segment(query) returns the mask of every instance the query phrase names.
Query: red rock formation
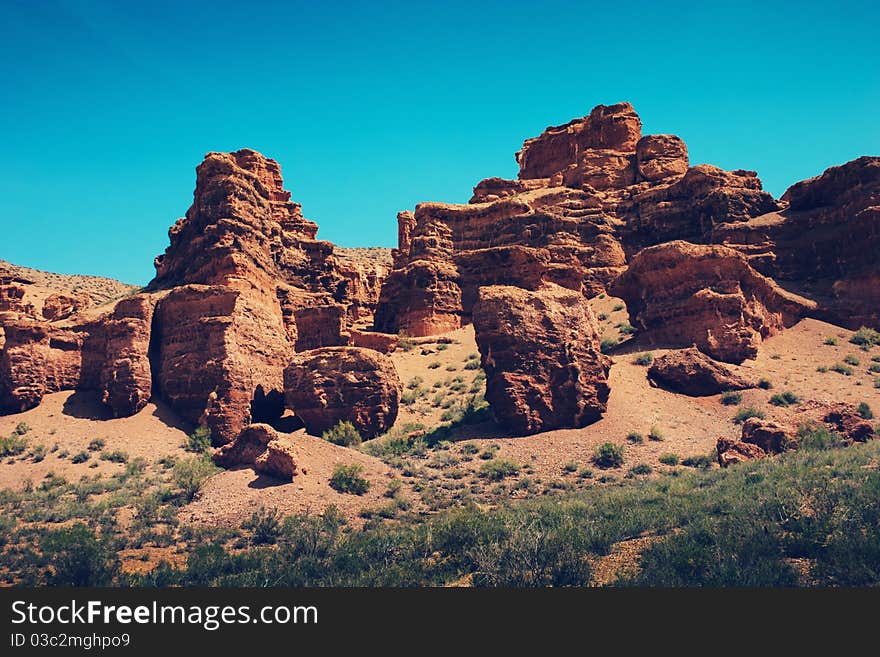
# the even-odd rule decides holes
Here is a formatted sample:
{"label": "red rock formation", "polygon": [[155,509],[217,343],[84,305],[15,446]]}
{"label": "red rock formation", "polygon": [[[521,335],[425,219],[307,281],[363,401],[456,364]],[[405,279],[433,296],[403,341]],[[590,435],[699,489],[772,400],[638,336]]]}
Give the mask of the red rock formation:
{"label": "red rock formation", "polygon": [[214,462],[222,467],[229,468],[241,465],[250,465],[257,471],[289,482],[298,473],[295,458],[295,449],[289,441],[283,438],[269,425],[257,423],[245,427],[233,441],[226,444],[214,452],[213,457]]}
{"label": "red rock formation", "polygon": [[729,366],[716,362],[692,346],[691,348],[670,352],[655,359],[648,370],[648,376],[651,381],[677,392],[693,396],[705,396],[718,394],[725,391],[746,389],[756,387],[756,383],[750,381],[736,372]]}
{"label": "red rock formation", "polygon": [[880,328],[880,261],[877,256],[880,246],[880,157],[862,157],[842,165],[829,168],[822,175],[793,185],[782,197],[783,210],[756,217],[742,224],[727,224],[716,228],[713,238],[745,253],[757,269],[819,302],[819,317],[855,329],[863,325]]}
{"label": "red rock formation", "polygon": [[599,350],[599,334],[595,318],[582,294],[547,283],[535,292],[511,286],[490,286],[481,288],[473,313],[474,326],[487,380],[486,398],[497,420],[516,434],[529,434],[553,429],[581,427],[599,419],[605,410],[609,392],[607,381],[609,361]]}
{"label": "red rock formation", "polygon": [[778,454],[798,447],[797,434],[796,430],[791,427],[778,422],[753,417],[746,420],[742,427],[742,441],[759,447],[768,454]]}
{"label": "red rock formation", "polygon": [[[707,164],[689,168],[687,148],[680,138],[670,135],[641,135],[641,121],[629,103],[597,107],[587,116],[553,128],[526,142],[517,156],[521,169],[518,180],[485,179],[476,186],[469,205],[419,203],[414,214],[399,214],[399,245],[394,257],[394,268],[381,295],[376,314],[376,329],[419,336],[441,333],[468,322],[479,286],[514,285],[533,290],[546,280],[592,296],[604,291],[626,266],[627,257],[646,246],[682,237],[699,243],[711,240],[713,228],[728,222],[741,222],[779,207],[772,197],[763,191],[754,171],[727,172]],[[432,249],[419,244],[421,238],[430,239]]]}
{"label": "red rock formation", "polygon": [[589,116],[574,120],[562,126],[549,127],[538,137],[527,140],[516,156],[520,167],[519,179],[548,178],[572,165],[577,163],[582,152],[594,149],[605,149],[626,152],[633,152],[641,135],[641,120],[629,103],[620,103],[609,106],[600,105],[593,109]]}
{"label": "red rock formation", "polygon": [[714,245],[694,245],[680,240],[642,250],[632,261],[628,269],[612,286],[611,293],[625,299],[632,324],[659,344],[679,346],[691,345],[718,360],[736,363],[755,357],[760,341],[793,324],[815,305],[806,300],[783,290],[772,281],[753,270],[743,255],[726,247]]}
{"label": "red rock formation", "polygon": [[4,349],[0,355],[0,413],[15,413],[25,411],[38,405],[46,391],[46,375],[49,337],[46,328],[42,323],[30,320],[4,320],[5,341]]}
{"label": "red rock formation", "polygon": [[94,329],[103,338],[101,347],[102,354],[98,385],[103,404],[109,408],[115,417],[125,417],[135,414],[147,404],[152,394],[152,375],[149,357],[149,349],[154,300],[150,295],[140,294],[118,302],[109,318],[96,324]]}
{"label": "red rock formation", "polygon": [[859,414],[855,407],[848,404],[839,403],[834,405],[824,416],[823,421],[849,441],[856,442],[865,442],[874,437],[875,431],[873,425]]}
{"label": "red rock formation", "polygon": [[392,353],[397,349],[399,342],[399,338],[395,335],[370,331],[362,331],[353,329],[351,332],[352,346],[372,349],[381,353],[386,354]]}
{"label": "red rock formation", "polygon": [[364,440],[388,431],[396,419],[401,385],[395,367],[389,358],[371,349],[352,347],[326,347],[299,353],[284,371],[285,403],[304,423],[309,434],[319,435],[342,421],[351,422]]}
{"label": "red rock formation", "polygon": [[719,464],[723,467],[765,457],[767,456],[766,452],[759,446],[739,440],[723,437],[717,439],[716,448],[716,453]]}
{"label": "red rock formation", "polygon": [[82,295],[70,295],[57,293],[49,296],[45,299],[42,309],[42,317],[49,321],[64,319],[92,305],[89,297]]}

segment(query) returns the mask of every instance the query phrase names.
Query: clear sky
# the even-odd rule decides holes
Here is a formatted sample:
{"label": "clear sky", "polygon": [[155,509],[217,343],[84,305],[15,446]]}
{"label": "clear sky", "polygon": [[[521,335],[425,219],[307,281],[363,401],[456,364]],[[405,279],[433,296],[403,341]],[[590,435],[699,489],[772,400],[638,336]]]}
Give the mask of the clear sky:
{"label": "clear sky", "polygon": [[678,133],[688,144],[692,162],[757,170],[769,191],[778,196],[792,183],[864,154],[880,155],[880,8],[872,2],[557,2],[553,0],[358,2],[240,2],[0,0],[0,141],[0,259],[53,271],[105,275],[143,284],[153,276],[152,259],[167,246],[167,229],[191,204],[196,166],[206,152],[252,147],[281,162],[287,188],[320,228],[319,236],[345,246],[395,246],[397,211],[426,200],[466,202],[476,181],[489,176],[516,177],[514,154],[524,139],[587,112],[596,104],[630,100],[642,117],[645,133]]}

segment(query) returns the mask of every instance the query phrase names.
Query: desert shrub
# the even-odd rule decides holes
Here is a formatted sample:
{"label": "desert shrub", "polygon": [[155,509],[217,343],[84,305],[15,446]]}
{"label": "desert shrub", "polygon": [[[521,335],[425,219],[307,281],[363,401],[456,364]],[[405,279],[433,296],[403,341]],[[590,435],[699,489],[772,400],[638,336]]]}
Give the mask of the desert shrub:
{"label": "desert shrub", "polygon": [[202,426],[198,426],[192,433],[187,436],[185,447],[186,451],[192,452],[198,454],[205,454],[211,449],[212,436],[211,431],[208,427]]}
{"label": "desert shrub", "polygon": [[653,468],[648,464],[642,463],[635,466],[630,469],[627,475],[628,477],[637,476],[649,475],[653,473]]}
{"label": "desert shrub", "polygon": [[853,369],[847,365],[840,363],[835,363],[830,369],[835,372],[847,376],[851,376],[853,373]]}
{"label": "desert shrub", "polygon": [[635,328],[631,324],[627,322],[623,322],[616,326],[622,335],[631,335],[637,332]]}
{"label": "desert shrub", "polygon": [[623,304],[615,304],[612,308],[612,312],[616,312],[621,311],[625,309],[625,305]]}
{"label": "desert shrub", "polygon": [[765,378],[761,378],[758,383],[758,387],[765,390],[770,389],[773,387],[772,383],[769,379]]}
{"label": "desert shrub", "polygon": [[836,337],[830,336],[824,340],[824,344],[828,346],[835,346],[838,344],[838,340]]}
{"label": "desert shrub", "polygon": [[603,354],[607,354],[611,352],[618,344],[618,340],[615,338],[603,338],[600,344],[600,350]]}
{"label": "desert shrub", "polygon": [[100,451],[104,448],[106,444],[104,440],[99,438],[91,440],[87,446],[88,451],[93,451],[91,452]]}
{"label": "desert shrub", "polygon": [[255,545],[262,545],[275,544],[281,533],[281,517],[279,512],[275,509],[268,510],[262,507],[251,514],[250,518],[242,524],[242,529],[251,532],[251,543]]}
{"label": "desert shrub", "polygon": [[511,460],[503,458],[495,458],[483,464],[480,469],[480,475],[492,481],[499,481],[507,477],[514,476],[519,473],[520,467],[517,463]]}
{"label": "desert shrub", "polygon": [[464,370],[476,370],[480,368],[480,360],[468,360],[464,365]]}
{"label": "desert shrub", "polygon": [[723,405],[739,405],[742,401],[742,394],[738,392],[729,391],[721,394],[720,400]]}
{"label": "desert shrub", "polygon": [[389,498],[393,498],[398,495],[402,488],[402,484],[400,480],[395,478],[390,481],[389,482],[383,495],[384,497]]}
{"label": "desert shrub", "polygon": [[449,364],[445,369],[445,371],[450,372],[454,372],[458,369],[456,365],[452,364]]}
{"label": "desert shrub", "polygon": [[0,437],[0,457],[15,456],[21,454],[26,451],[29,442],[27,438],[16,433],[13,433],[6,437]]}
{"label": "desert shrub", "polygon": [[417,423],[407,423],[393,428],[383,436],[364,443],[361,447],[362,451],[378,458],[389,459],[410,455],[423,455],[427,449],[427,444],[424,438],[425,432],[425,426]]}
{"label": "desert shrub", "polygon": [[595,451],[593,457],[593,463],[598,467],[604,469],[621,467],[624,462],[624,451],[622,446],[615,445],[614,443],[606,442],[599,446]]}
{"label": "desert shrub", "polygon": [[19,422],[13,431],[13,435],[23,436],[28,433],[31,429],[27,423],[23,422]]}
{"label": "desert shrub", "polygon": [[410,390],[415,390],[419,388],[423,384],[424,380],[421,376],[415,376],[406,384],[406,388]]}
{"label": "desert shrub", "polygon": [[437,369],[441,367],[441,363],[438,361],[431,361],[433,362],[429,363],[427,367],[432,370]]}
{"label": "desert shrub", "polygon": [[633,364],[646,367],[651,365],[654,359],[653,354],[649,352],[645,352],[636,356],[633,361]]}
{"label": "desert shrub", "polygon": [[810,450],[827,450],[838,447],[844,446],[846,442],[843,436],[829,429],[825,426],[817,423],[811,423],[800,426],[798,432],[798,444],[801,449]]}
{"label": "desert shrub", "polygon": [[674,466],[679,464],[680,460],[679,455],[672,453],[664,453],[659,456],[659,462],[665,465]]}
{"label": "desert shrub", "polygon": [[681,463],[683,466],[697,468],[710,468],[715,459],[709,455],[700,455],[698,456],[692,456],[682,459]]}
{"label": "desert shrub", "polygon": [[776,406],[785,407],[798,403],[799,399],[795,394],[790,391],[784,391],[784,392],[775,394],[769,399],[769,403]]}
{"label": "desert shrub", "polygon": [[128,456],[126,452],[119,450],[116,450],[108,452],[103,452],[100,457],[101,460],[117,463],[126,463],[128,460]]}
{"label": "desert shrub", "polygon": [[880,389],[880,377],[876,377],[874,383],[874,387]]}
{"label": "desert shrub", "polygon": [[339,421],[336,425],[327,430],[322,433],[322,438],[334,444],[342,446],[355,446],[361,444],[362,438],[353,424],[348,421]]}
{"label": "desert shrub", "polygon": [[71,462],[75,464],[83,463],[89,460],[90,456],[89,451],[83,450],[71,456]]}
{"label": "desert shrub", "polygon": [[447,349],[449,344],[445,343],[438,343],[436,346],[437,351],[443,351]]}
{"label": "desert shrub", "polygon": [[828,367],[826,366],[818,366],[816,371],[820,373],[827,373],[828,371]]}
{"label": "desert shrub", "polygon": [[579,466],[578,466],[577,462],[571,461],[566,463],[563,467],[563,472],[568,473],[572,473],[577,471]]}
{"label": "desert shrub", "polygon": [[364,467],[359,464],[344,465],[340,464],[334,470],[330,480],[330,486],[338,492],[343,493],[359,495],[365,494],[370,489],[370,484],[362,475]]}
{"label": "desert shrub", "polygon": [[737,424],[741,424],[748,419],[753,418],[764,419],[765,415],[764,412],[753,407],[748,407],[739,410],[734,416],[733,421]]}
{"label": "desert shrub", "polygon": [[31,451],[29,455],[33,462],[40,462],[44,460],[46,455],[48,451],[45,445],[41,444],[37,444]]}
{"label": "desert shrub", "polygon": [[665,437],[661,429],[656,425],[652,425],[648,434],[648,439],[651,441],[660,442],[665,440]]}
{"label": "desert shrub", "polygon": [[856,366],[860,365],[860,359],[856,356],[851,354],[847,354],[843,359],[845,363],[849,365]]}
{"label": "desert shrub", "polygon": [[476,444],[472,443],[464,443],[462,446],[462,452],[465,454],[473,455],[478,453],[480,450]]}
{"label": "desert shrub", "polygon": [[644,438],[642,434],[638,432],[633,431],[626,436],[626,440],[634,444],[640,444],[644,442]]}
{"label": "desert shrub", "polygon": [[874,418],[873,412],[870,406],[865,402],[860,402],[857,409],[858,414],[864,419],[869,420]]}
{"label": "desert shrub", "polygon": [[86,587],[107,586],[113,583],[120,571],[120,567],[115,548],[108,539],[99,537],[85,525],[78,523],[69,527],[48,532],[39,541],[40,549],[50,567],[47,576],[48,584],[54,586],[79,586]]}
{"label": "desert shrub", "polygon": [[880,374],[880,363],[876,363],[878,364],[873,364],[869,367],[869,371],[872,373]]}
{"label": "desert shrub", "polygon": [[172,479],[180,490],[185,501],[192,501],[206,480],[220,470],[205,456],[195,456],[177,461],[172,470]]}
{"label": "desert shrub", "polygon": [[852,343],[860,346],[864,349],[867,350],[875,346],[880,345],[880,332],[870,328],[863,326],[851,336],[850,341]]}
{"label": "desert shrub", "polygon": [[600,321],[604,321],[608,320],[609,317],[607,313],[599,313],[596,318]]}

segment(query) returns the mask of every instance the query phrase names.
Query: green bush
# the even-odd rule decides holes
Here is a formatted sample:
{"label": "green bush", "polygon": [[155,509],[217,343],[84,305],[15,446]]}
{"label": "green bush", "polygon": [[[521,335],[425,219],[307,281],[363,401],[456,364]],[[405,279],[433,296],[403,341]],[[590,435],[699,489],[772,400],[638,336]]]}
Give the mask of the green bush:
{"label": "green bush", "polygon": [[844,357],[844,362],[849,365],[856,366],[860,366],[860,360],[856,355],[849,354]]}
{"label": "green bush", "polygon": [[207,479],[218,472],[219,470],[208,457],[203,455],[190,457],[177,461],[172,470],[172,478],[186,501],[192,501]]}
{"label": "green bush", "polygon": [[775,394],[771,396],[769,403],[776,406],[785,407],[798,403],[799,399],[795,394],[790,391],[787,391]]}
{"label": "green bush", "polygon": [[870,328],[863,326],[850,337],[850,342],[859,346],[866,350],[878,345],[880,345],[880,332]]}
{"label": "green bush", "polygon": [[665,465],[674,466],[679,464],[680,460],[678,455],[673,453],[664,453],[659,456],[659,462]]}
{"label": "green bush", "polygon": [[650,366],[653,362],[654,358],[652,353],[648,352],[640,354],[634,358],[633,363],[640,366]]}
{"label": "green bush", "polygon": [[870,406],[865,402],[861,402],[858,406],[857,411],[860,416],[864,419],[869,420],[874,418],[873,412]]}
{"label": "green bush", "polygon": [[348,421],[339,421],[335,426],[327,430],[322,433],[322,438],[334,444],[342,446],[355,446],[361,444],[362,438],[353,424]]}
{"label": "green bush", "polygon": [[604,354],[609,354],[618,344],[618,340],[615,338],[603,338],[600,344],[600,351]]}
{"label": "green bush", "polygon": [[627,475],[628,477],[637,476],[649,475],[653,473],[653,468],[648,464],[642,463],[635,466],[630,469]]}
{"label": "green bush", "polygon": [[638,432],[633,431],[626,436],[626,440],[631,443],[636,444],[640,444],[644,442],[644,438],[642,434]]}
{"label": "green bush", "polygon": [[370,484],[366,479],[362,477],[363,467],[359,464],[344,465],[340,464],[335,469],[330,479],[330,486],[338,492],[358,495],[362,495],[368,492]]}
{"label": "green bush", "polygon": [[835,372],[847,376],[851,376],[853,373],[853,369],[850,367],[842,363],[837,363],[832,365],[830,369]]}
{"label": "green bush", "polygon": [[741,424],[748,419],[753,418],[764,419],[765,415],[764,412],[753,407],[748,407],[739,410],[735,415],[733,419],[734,423]]}
{"label": "green bush", "polygon": [[700,455],[698,456],[692,456],[684,458],[681,462],[682,466],[697,468],[709,468],[716,459],[709,455]]}
{"label": "green bush", "polygon": [[595,451],[593,457],[593,463],[600,468],[605,469],[621,467],[624,462],[624,451],[622,446],[615,445],[614,443],[606,442],[599,446]]}
{"label": "green bush", "polygon": [[476,370],[480,369],[480,361],[476,360],[470,360],[465,363],[464,368],[466,370]]}
{"label": "green bush", "polygon": [[109,540],[100,538],[91,530],[83,524],[78,523],[69,527],[49,532],[40,539],[39,546],[50,568],[47,577],[47,583],[52,586],[96,587],[111,585],[120,573],[120,566],[115,549]]}
{"label": "green bush", "polygon": [[492,481],[499,481],[507,477],[514,476],[519,473],[520,467],[516,462],[503,458],[496,458],[483,464],[480,469],[480,475]]}
{"label": "green bush", "polygon": [[15,456],[21,454],[26,451],[29,442],[27,438],[16,433],[13,433],[9,436],[0,438],[0,457]]}
{"label": "green bush", "polygon": [[83,463],[89,460],[90,456],[89,451],[83,450],[71,456],[71,462],[75,464]]}
{"label": "green bush", "polygon": [[186,451],[192,452],[198,454],[204,454],[210,451],[212,442],[212,435],[210,429],[204,426],[198,426],[192,433],[188,435],[185,447]]}
{"label": "green bush", "polygon": [[625,305],[623,304],[615,304],[612,308],[612,312],[616,312],[621,311],[625,309]]}
{"label": "green bush", "polygon": [[101,460],[117,463],[126,463],[128,460],[128,456],[126,452],[119,450],[116,450],[108,452],[103,452],[100,457]]}
{"label": "green bush", "polygon": [[729,391],[721,394],[720,400],[723,405],[739,405],[742,401],[742,394],[738,392]]}
{"label": "green bush", "polygon": [[819,424],[805,424],[800,427],[798,433],[798,445],[801,449],[808,450],[826,450],[846,446],[846,441],[843,436],[830,430],[826,426]]}
{"label": "green bush", "polygon": [[32,429],[24,422],[19,422],[13,431],[13,435],[23,436],[28,433]]}
{"label": "green bush", "polygon": [[91,440],[87,446],[88,451],[96,452],[94,451],[100,451],[104,448],[106,443],[103,439],[98,438]]}
{"label": "green bush", "polygon": [[824,344],[830,346],[835,346],[838,344],[838,340],[836,337],[830,336],[824,340]]}
{"label": "green bush", "polygon": [[648,440],[656,442],[661,442],[665,440],[665,437],[661,429],[656,425],[652,425],[648,435]]}
{"label": "green bush", "polygon": [[772,389],[773,386],[771,381],[766,378],[761,378],[758,383],[758,387],[765,390]]}
{"label": "green bush", "polygon": [[242,524],[242,529],[251,532],[251,543],[255,545],[264,545],[275,544],[281,533],[281,517],[279,512],[275,509],[268,510],[262,507],[258,510],[253,512],[250,518]]}

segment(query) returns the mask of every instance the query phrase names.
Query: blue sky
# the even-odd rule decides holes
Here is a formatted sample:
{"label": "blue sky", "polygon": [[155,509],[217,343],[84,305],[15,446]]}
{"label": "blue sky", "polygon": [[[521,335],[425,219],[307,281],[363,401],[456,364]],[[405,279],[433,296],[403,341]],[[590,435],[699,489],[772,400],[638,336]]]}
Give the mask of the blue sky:
{"label": "blue sky", "polygon": [[778,196],[792,183],[863,154],[880,155],[880,49],[876,46],[880,12],[875,2],[812,3],[536,2],[404,2],[350,3],[135,2],[0,0],[0,83],[4,92],[0,110],[0,194],[0,259],[58,272],[104,275],[144,284],[153,276],[152,259],[167,246],[167,229],[191,204],[195,167],[207,151],[252,147],[281,162],[287,187],[320,228],[319,236],[345,246],[396,245],[396,212],[425,200],[466,202],[476,181],[489,176],[516,177],[514,154],[524,139],[587,112],[596,104],[630,100],[642,117],[645,133],[678,133],[688,144],[692,162],[757,170],[768,190]]}

